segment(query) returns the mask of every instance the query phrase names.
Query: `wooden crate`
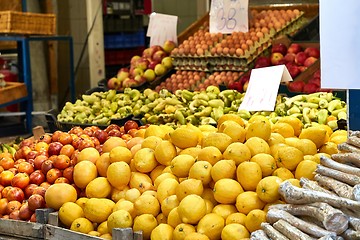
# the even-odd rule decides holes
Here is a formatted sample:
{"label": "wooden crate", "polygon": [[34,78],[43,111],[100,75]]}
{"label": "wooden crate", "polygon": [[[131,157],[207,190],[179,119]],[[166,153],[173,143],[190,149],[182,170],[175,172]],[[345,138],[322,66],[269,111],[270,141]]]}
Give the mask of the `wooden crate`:
{"label": "wooden crate", "polygon": [[56,31],[56,18],[55,14],[43,14],[26,12],[8,11],[0,11],[0,33],[15,34],[38,35],[54,35]]}
{"label": "wooden crate", "polygon": [[0,104],[2,104],[16,100],[27,96],[27,89],[25,84],[24,83],[12,82],[7,82],[5,87],[1,88],[0,89]]}
{"label": "wooden crate", "polygon": [[0,219],[0,240],[2,236],[7,237],[2,239],[6,239],[38,239],[43,239],[44,237],[44,225],[39,223],[34,223],[25,221],[21,221],[8,219]]}

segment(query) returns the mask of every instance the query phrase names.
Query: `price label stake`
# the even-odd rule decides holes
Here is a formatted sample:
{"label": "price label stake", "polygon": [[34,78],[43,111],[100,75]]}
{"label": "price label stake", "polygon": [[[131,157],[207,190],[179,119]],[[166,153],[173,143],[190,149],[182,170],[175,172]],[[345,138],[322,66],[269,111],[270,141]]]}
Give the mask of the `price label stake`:
{"label": "price label stake", "polygon": [[274,66],[254,69],[251,72],[249,83],[244,99],[239,108],[239,110],[258,111],[274,111],[277,96],[280,82],[288,82],[293,80],[287,69],[285,65]]}
{"label": "price label stake", "polygon": [[178,17],[173,15],[162,14],[156,13],[152,13],[150,16],[148,28],[146,36],[150,37],[150,46],[158,45],[162,46],[165,42],[165,41],[170,40],[177,44],[177,27]]}
{"label": "price label stake", "polygon": [[228,34],[234,32],[248,32],[248,10],[249,0],[211,0],[210,19],[210,33],[217,33],[219,32],[224,34]]}

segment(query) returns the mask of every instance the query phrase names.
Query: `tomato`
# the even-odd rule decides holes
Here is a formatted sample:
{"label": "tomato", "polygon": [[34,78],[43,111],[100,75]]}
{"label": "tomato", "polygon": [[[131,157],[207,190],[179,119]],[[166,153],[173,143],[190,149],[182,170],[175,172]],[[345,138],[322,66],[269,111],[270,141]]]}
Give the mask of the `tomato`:
{"label": "tomato", "polygon": [[20,173],[20,172],[16,174],[12,180],[11,184],[12,184],[13,187],[17,187],[21,189],[25,189],[25,187],[29,185],[30,181],[29,175],[26,173]]}

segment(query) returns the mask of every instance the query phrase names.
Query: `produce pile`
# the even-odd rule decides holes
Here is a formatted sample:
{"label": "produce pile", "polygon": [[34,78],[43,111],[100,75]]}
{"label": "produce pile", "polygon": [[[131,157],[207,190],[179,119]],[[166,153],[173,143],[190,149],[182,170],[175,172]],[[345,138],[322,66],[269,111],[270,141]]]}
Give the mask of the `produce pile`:
{"label": "produce pile", "polygon": [[141,92],[135,89],[126,88],[123,93],[117,93],[113,90],[105,92],[95,92],[90,95],[83,95],[81,100],[77,100],[74,104],[67,102],[61,112],[57,117],[59,122],[83,124],[88,123],[99,125],[106,125],[110,124],[111,119],[117,119],[126,117],[130,115],[139,116],[143,124],[164,124],[175,127],[190,123],[194,125],[215,124],[222,115],[229,113],[237,114],[246,121],[253,115],[262,115],[267,116],[272,123],[276,123],[278,119],[284,116],[292,116],[297,118],[307,126],[317,124],[327,124],[333,129],[337,128],[337,120],[347,118],[346,111],[346,103],[337,98],[332,93],[320,92],[307,95],[298,95],[290,98],[279,95],[274,112],[251,112],[244,110],[237,111],[245,94],[234,90],[228,90],[220,91],[218,87],[210,86],[203,91],[197,91],[193,92],[186,90],[177,90],[174,94],[164,88],[158,92],[148,89]]}
{"label": "produce pile", "polygon": [[[288,116],[281,119],[282,131],[274,132],[270,121],[263,115],[254,115],[247,121],[234,114],[224,114],[218,120],[218,127],[203,125],[198,127],[188,124],[174,129],[167,125],[153,125],[139,127],[131,121],[122,127],[111,125],[105,131],[94,126],[83,129],[77,126],[68,132],[57,131],[51,136],[46,134],[38,141],[29,139],[22,142],[14,157],[7,153],[1,155],[0,164],[3,170],[0,175],[0,182],[3,186],[0,210],[3,218],[24,219],[20,213],[26,210],[27,216],[33,216],[33,211],[30,207],[30,198],[41,199],[34,202],[58,210],[60,221],[71,230],[110,239],[112,229],[130,227],[135,231],[142,230],[144,239],[192,239],[198,236],[207,239],[233,239],[250,237],[250,233],[260,229],[270,205],[282,202],[278,189],[281,183],[286,180],[298,186],[302,177],[313,179],[320,157],[338,153],[337,144],[345,142],[347,138],[346,131],[340,130],[333,132],[327,125],[318,125],[303,129],[303,123],[297,118]],[[16,185],[15,177],[21,174],[23,180],[31,178],[36,171],[41,178],[34,186],[25,181],[23,185]],[[122,132],[121,137],[109,137],[109,133],[115,130]],[[21,192],[28,197],[13,199],[15,192]],[[29,166],[38,169],[30,173]]]}
{"label": "produce pile", "polygon": [[261,223],[261,229],[252,233],[250,239],[311,239],[315,238],[328,239],[341,239],[340,236],[346,239],[360,239],[360,218],[359,214],[360,204],[359,188],[360,180],[360,132],[351,132],[346,143],[339,144],[338,149],[342,152],[330,155],[332,157],[320,156],[320,163],[315,170],[314,181],[304,178],[300,179],[301,188],[292,185],[288,182],[281,183],[279,189],[280,194],[287,204],[282,204],[270,206],[266,216],[267,223]]}

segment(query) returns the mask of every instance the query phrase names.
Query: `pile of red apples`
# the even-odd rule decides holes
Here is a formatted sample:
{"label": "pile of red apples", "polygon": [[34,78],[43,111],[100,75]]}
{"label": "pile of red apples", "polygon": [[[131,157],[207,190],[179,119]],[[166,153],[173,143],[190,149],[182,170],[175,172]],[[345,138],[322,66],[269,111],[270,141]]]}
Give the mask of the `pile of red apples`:
{"label": "pile of red apples", "polygon": [[122,68],[118,71],[117,75],[108,80],[107,87],[111,89],[121,90],[128,87],[137,87],[142,85],[147,82],[153,82],[157,77],[162,76],[169,70],[173,68],[172,59],[169,55],[172,50],[177,46],[173,41],[168,40],[162,45],[164,46],[155,45],[145,49],[141,56],[136,55],[131,58],[130,67]]}

